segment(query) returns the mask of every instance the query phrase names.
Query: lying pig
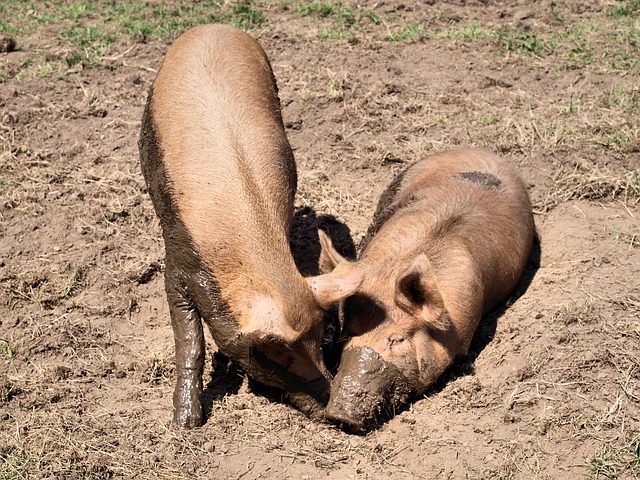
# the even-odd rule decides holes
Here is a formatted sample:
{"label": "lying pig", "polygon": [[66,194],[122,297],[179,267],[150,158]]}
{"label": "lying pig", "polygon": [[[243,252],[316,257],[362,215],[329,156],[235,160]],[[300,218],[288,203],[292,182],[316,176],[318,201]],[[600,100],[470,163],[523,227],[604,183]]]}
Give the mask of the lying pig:
{"label": "lying pig", "polygon": [[[368,430],[413,395],[421,393],[438,378],[457,356],[466,353],[482,314],[493,308],[511,292],[522,274],[532,246],[534,231],[532,211],[525,186],[513,168],[486,150],[475,148],[462,148],[433,155],[412,165],[399,174],[381,198],[372,224],[363,241],[360,258],[350,268],[363,272],[364,279],[356,293],[341,302],[340,313],[347,339],[337,374],[332,384],[331,395],[326,411],[326,417],[353,430]],[[326,235],[320,233],[322,246],[321,265],[325,271],[340,266],[344,272],[348,262],[337,253]]]}
{"label": "lying pig", "polygon": [[320,413],[329,397],[329,377],[321,359],[323,309],[352,293],[362,278],[341,272],[305,280],[296,268],[288,243],[297,179],[293,155],[284,130],[275,80],[268,59],[256,40],[236,28],[221,25],[198,26],[182,35],[170,48],[152,86],[143,118],[139,146],[143,173],[156,212],[161,222],[166,252],[165,284],[175,341],[177,381],[174,396],[174,425],[189,428],[202,424],[202,378],[205,347],[202,320],[207,324],[220,351],[241,365],[251,377],[267,385],[285,389],[295,405],[311,416]]}

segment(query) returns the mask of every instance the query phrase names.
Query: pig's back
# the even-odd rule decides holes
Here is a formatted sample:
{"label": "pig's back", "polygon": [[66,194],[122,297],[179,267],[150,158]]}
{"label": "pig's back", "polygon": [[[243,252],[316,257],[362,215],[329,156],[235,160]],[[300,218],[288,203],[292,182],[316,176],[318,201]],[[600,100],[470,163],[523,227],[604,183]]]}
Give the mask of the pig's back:
{"label": "pig's back", "polygon": [[387,198],[382,197],[363,246],[363,255],[380,256],[390,246],[400,251],[423,252],[428,254],[435,268],[446,274],[446,270],[461,252],[466,252],[483,280],[487,309],[511,290],[522,273],[533,241],[533,218],[526,188],[516,171],[503,160],[483,149],[465,148],[435,154],[413,164],[399,174],[387,191]]}
{"label": "pig's back", "polygon": [[[205,254],[215,252],[219,258],[236,253],[274,255],[264,251],[268,247],[285,242],[292,215],[296,180],[293,156],[284,132],[275,82],[268,60],[261,47],[248,35],[235,28],[219,25],[209,25],[195,28],[181,36],[170,49],[155,80],[145,116],[146,127],[158,146],[155,159],[143,160],[143,169],[149,183],[160,218],[177,215],[184,224],[197,247]],[[246,252],[231,251],[241,248]]]}

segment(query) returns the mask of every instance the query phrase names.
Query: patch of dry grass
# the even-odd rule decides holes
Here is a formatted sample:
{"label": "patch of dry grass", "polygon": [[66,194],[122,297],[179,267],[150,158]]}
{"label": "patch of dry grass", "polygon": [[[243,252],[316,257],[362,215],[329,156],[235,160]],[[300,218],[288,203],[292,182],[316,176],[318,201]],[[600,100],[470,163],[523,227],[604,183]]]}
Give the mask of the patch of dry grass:
{"label": "patch of dry grass", "polygon": [[22,271],[4,278],[0,278],[0,285],[8,298],[18,301],[24,301],[37,304],[42,309],[50,310],[65,300],[72,298],[86,287],[86,276],[82,265],[73,266],[68,263],[62,270],[52,274],[43,269]]}
{"label": "patch of dry grass", "polygon": [[535,206],[536,210],[541,213],[546,213],[559,204],[572,200],[603,201],[621,200],[626,206],[636,206],[640,201],[640,170],[621,172],[612,172],[606,167],[595,166],[589,169],[579,165],[567,166],[561,165],[551,176],[552,185],[549,190]]}
{"label": "patch of dry grass", "polygon": [[141,382],[146,383],[152,386],[156,386],[161,384],[168,385],[173,385],[175,372],[175,359],[172,352],[167,351],[163,354],[157,354],[147,358],[141,358],[135,368],[139,373]]}

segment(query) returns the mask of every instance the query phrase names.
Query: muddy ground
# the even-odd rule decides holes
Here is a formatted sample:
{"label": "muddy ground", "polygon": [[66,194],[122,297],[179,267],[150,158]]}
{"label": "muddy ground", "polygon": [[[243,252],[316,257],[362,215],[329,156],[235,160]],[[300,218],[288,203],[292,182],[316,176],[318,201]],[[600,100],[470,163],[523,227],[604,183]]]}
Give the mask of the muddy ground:
{"label": "muddy ground", "polygon": [[[163,247],[159,227],[141,176],[136,142],[147,91],[171,39],[139,36],[117,41],[93,66],[64,61],[71,47],[58,33],[68,19],[14,36],[17,45],[0,54],[0,386],[0,478],[227,478],[232,479],[457,478],[640,478],[640,105],[640,9],[636,1],[424,1],[332,2],[334,11],[305,11],[303,2],[252,2],[265,20],[249,27],[270,56],[280,89],[284,117],[299,169],[295,242],[313,242],[317,224],[348,234],[345,249],[361,240],[381,192],[399,168],[427,154],[462,144],[482,145],[503,155],[521,170],[529,185],[540,243],[517,294],[502,312],[485,317],[470,355],[456,364],[435,387],[377,430],[360,437],[311,420],[276,398],[255,393],[237,370],[207,365],[209,419],[202,428],[181,432],[170,427],[173,380],[173,342],[163,288]],[[102,19],[89,15],[78,20],[93,25]],[[314,270],[313,255],[301,267],[308,272]]]}

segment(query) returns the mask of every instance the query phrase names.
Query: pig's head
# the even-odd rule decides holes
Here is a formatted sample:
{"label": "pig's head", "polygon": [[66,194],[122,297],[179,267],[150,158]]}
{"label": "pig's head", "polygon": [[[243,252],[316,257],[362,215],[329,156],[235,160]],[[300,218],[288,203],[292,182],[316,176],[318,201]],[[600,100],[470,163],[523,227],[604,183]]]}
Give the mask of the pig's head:
{"label": "pig's head", "polygon": [[[438,378],[451,363],[455,356],[466,351],[476,325],[466,325],[453,319],[467,318],[471,312],[455,309],[455,302],[448,304],[442,286],[437,280],[431,263],[425,253],[409,254],[376,262],[367,262],[366,255],[355,264],[362,271],[365,277],[355,293],[341,302],[340,313],[344,336],[346,340],[337,375],[332,383],[330,399],[325,414],[328,419],[355,431],[365,431],[371,429],[390,416],[413,395],[421,393]],[[328,238],[321,234],[322,252],[321,262],[324,269],[342,268],[349,263],[334,250]]]}
{"label": "pig's head", "polygon": [[322,414],[329,397],[330,375],[323,362],[322,347],[325,326],[323,319],[325,310],[353,293],[362,281],[362,273],[351,265],[346,265],[326,274],[308,278],[304,281],[292,282],[286,290],[291,298],[277,298],[267,295],[256,295],[246,305],[241,318],[249,319],[236,336],[233,347],[237,353],[233,358],[244,357],[243,366],[253,379],[265,384],[283,389],[293,404],[306,414],[315,417]]}

